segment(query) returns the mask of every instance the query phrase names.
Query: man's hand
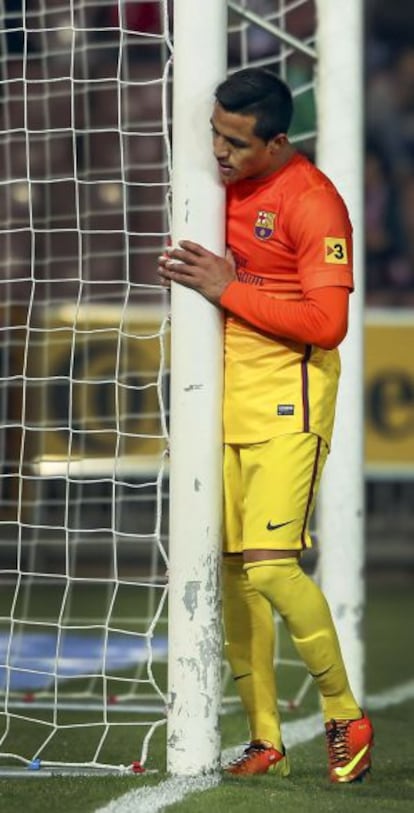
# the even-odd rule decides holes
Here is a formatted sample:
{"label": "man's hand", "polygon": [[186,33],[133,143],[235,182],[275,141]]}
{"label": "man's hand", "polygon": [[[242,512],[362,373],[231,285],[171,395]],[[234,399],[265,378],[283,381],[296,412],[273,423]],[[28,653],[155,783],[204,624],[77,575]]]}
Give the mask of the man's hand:
{"label": "man's hand", "polygon": [[231,281],[237,279],[234,262],[231,253],[226,254],[226,258],[218,256],[198,244],[188,240],[179,241],[179,248],[168,248],[163,256],[159,258],[158,272],[161,276],[162,284],[168,287],[171,281],[179,283],[197,291],[213,303],[218,304],[221,296],[225,289]]}

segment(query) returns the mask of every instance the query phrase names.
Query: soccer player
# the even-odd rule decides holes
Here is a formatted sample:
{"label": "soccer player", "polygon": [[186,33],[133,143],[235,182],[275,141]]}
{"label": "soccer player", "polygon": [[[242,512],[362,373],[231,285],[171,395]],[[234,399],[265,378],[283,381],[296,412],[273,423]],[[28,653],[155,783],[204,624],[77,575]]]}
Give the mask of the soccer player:
{"label": "soccer player", "polygon": [[274,609],[280,614],[300,655],[319,688],[326,728],[330,781],[344,783],[362,778],[369,770],[373,732],[371,724],[359,707],[350,688],[330,610],[321,590],[299,565],[302,552],[311,545],[308,527],[331,438],[340,365],[337,347],[346,334],[349,295],[352,290],[352,230],[345,204],[331,181],[292,146],[287,136],[294,108],[289,88],[271,71],[256,68],[240,70],[218,86],[211,121],[214,154],[227,194],[227,256],[221,258],[200,245],[186,239],[160,257],[159,272],[164,285],[173,281],[194,289],[225,311],[224,458],[224,561],[223,598],[226,650],[249,724],[251,741],[241,757],[226,767],[227,772],[238,775],[260,774],[271,771],[287,777],[290,769],[282,738],[274,670]]}

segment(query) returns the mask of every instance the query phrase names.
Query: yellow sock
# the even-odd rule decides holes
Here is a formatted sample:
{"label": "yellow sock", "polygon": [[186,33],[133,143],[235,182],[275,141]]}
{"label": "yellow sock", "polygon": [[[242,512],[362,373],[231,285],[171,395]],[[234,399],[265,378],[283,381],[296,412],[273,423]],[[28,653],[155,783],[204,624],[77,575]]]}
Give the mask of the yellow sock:
{"label": "yellow sock", "polygon": [[275,629],[272,607],[268,600],[252,587],[243,569],[242,556],[232,556],[224,557],[223,575],[223,605],[225,636],[225,649],[243,706],[248,717],[251,740],[264,740],[279,750],[282,748],[273,659],[274,661]]}
{"label": "yellow sock", "polygon": [[311,578],[304,573],[296,558],[266,560],[248,563],[244,567],[251,585],[268,600],[279,613],[286,625],[299,654],[317,683],[322,696],[322,704],[325,721],[332,719],[358,719],[362,714],[350,688],[338,640],[327,601],[319,588]]}

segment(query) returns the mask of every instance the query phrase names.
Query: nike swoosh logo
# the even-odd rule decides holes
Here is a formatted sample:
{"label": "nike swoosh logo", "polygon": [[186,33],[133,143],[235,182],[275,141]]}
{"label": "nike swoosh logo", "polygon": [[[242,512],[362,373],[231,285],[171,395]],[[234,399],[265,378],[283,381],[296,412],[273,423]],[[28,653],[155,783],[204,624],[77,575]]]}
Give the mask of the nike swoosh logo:
{"label": "nike swoosh logo", "polygon": [[369,748],[369,745],[365,745],[358,753],[346,766],[338,767],[334,769],[336,775],[340,777],[346,777],[350,773],[351,773],[354,768],[367,752]]}
{"label": "nike swoosh logo", "polygon": [[270,520],[269,520],[266,527],[268,531],[272,531],[279,528],[283,527],[292,523],[295,520],[291,520],[286,522],[276,524],[272,524]]}

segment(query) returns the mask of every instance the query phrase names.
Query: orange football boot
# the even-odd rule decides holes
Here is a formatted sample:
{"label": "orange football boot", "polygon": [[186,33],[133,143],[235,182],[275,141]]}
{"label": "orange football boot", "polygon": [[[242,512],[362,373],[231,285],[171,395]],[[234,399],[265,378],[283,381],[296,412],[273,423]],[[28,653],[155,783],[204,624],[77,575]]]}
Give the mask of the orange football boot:
{"label": "orange football boot", "polygon": [[274,748],[256,740],[251,742],[246,748],[241,756],[233,761],[224,768],[225,772],[234,775],[254,775],[270,773],[277,774],[284,778],[290,774],[290,768],[288,758],[284,748],[282,752],[280,752]]}
{"label": "orange football boot", "polygon": [[329,760],[329,770],[330,780],[335,783],[350,783],[364,778],[371,768],[371,751],[373,744],[373,728],[371,722],[365,715],[356,720],[331,720],[325,725]]}

